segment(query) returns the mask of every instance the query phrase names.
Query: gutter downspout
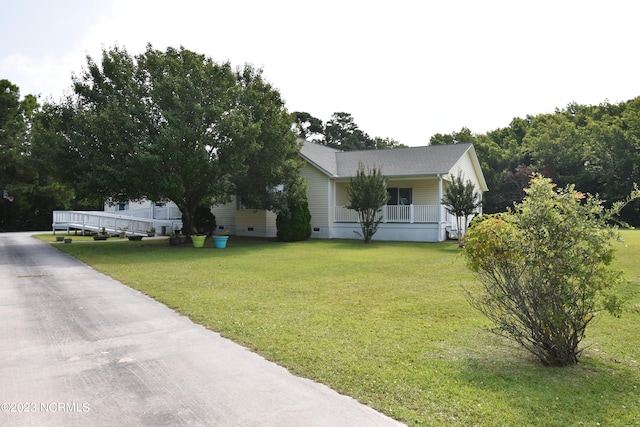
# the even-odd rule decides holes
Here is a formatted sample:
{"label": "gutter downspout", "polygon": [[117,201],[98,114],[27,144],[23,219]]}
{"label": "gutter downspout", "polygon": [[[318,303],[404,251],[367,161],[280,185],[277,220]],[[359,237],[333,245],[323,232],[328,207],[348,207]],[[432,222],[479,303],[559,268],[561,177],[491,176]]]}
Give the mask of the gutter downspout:
{"label": "gutter downspout", "polygon": [[327,188],[327,198],[328,208],[327,217],[328,238],[332,239],[334,234],[335,218],[336,191],[336,185],[335,181],[328,177]]}
{"label": "gutter downspout", "polygon": [[442,204],[443,192],[442,177],[440,173],[437,174],[438,182],[438,207],[439,205],[438,212],[438,237],[439,241],[444,241],[443,235],[443,230],[442,226],[443,222],[442,214],[443,209]]}

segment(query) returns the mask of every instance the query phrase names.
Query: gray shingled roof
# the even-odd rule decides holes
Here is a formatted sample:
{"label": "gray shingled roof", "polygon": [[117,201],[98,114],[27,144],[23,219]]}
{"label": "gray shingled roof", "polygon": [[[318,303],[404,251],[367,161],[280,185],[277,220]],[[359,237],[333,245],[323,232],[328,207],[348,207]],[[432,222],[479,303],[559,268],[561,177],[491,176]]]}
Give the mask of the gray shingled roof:
{"label": "gray shingled roof", "polygon": [[356,175],[359,162],[371,166],[375,165],[381,168],[383,174],[388,177],[444,174],[449,173],[457,161],[473,146],[469,143],[390,149],[380,150],[340,151],[318,144],[305,141],[301,152],[302,156],[329,175],[338,178],[348,178]]}
{"label": "gray shingled roof", "polygon": [[338,172],[336,158],[336,154],[342,151],[314,143],[305,140],[301,150],[301,155],[308,161],[332,177],[338,177]]}

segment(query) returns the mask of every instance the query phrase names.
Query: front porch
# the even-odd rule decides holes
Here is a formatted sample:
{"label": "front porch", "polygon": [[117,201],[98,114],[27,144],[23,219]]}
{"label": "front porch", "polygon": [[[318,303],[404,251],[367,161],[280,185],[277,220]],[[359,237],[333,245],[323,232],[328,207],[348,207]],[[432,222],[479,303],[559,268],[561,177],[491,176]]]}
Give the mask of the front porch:
{"label": "front porch", "polygon": [[[373,238],[375,240],[434,242],[440,242],[455,236],[457,227],[455,217],[448,213],[442,205],[411,205],[384,205],[378,217],[381,221]],[[331,237],[353,239],[354,235],[361,232],[357,213],[353,210],[348,209],[344,206],[336,206],[334,210],[334,223],[332,229]]]}
{"label": "front porch", "polygon": [[[448,225],[455,226],[455,218],[447,212],[443,206],[439,205],[417,205],[411,204],[409,205],[386,205],[382,207],[381,214],[382,223],[447,223]],[[358,222],[358,216],[356,212],[343,206],[336,206],[334,214],[334,222],[339,223]]]}

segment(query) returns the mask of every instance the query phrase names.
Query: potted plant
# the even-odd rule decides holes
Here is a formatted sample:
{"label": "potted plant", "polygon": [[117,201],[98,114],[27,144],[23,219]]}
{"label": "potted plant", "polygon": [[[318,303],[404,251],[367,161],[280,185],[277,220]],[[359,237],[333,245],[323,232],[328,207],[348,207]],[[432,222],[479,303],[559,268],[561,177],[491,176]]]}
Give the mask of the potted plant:
{"label": "potted plant", "polygon": [[192,243],[194,248],[200,248],[204,247],[204,243],[206,239],[207,235],[200,233],[199,234],[197,230],[194,226],[193,230],[193,234],[189,237],[191,237]]}
{"label": "potted plant", "polygon": [[178,245],[183,243],[184,242],[184,238],[180,234],[180,232],[177,226],[176,226],[173,232],[169,234],[169,241],[170,245]]}
{"label": "potted plant", "polygon": [[124,238],[126,236],[126,232],[128,229],[128,227],[126,226],[124,227],[119,227],[119,236],[120,238]]}
{"label": "potted plant", "polygon": [[154,237],[156,232],[156,228],[155,227],[151,227],[148,231],[147,233],[147,237]]}
{"label": "potted plant", "polygon": [[107,240],[108,236],[109,237],[108,233],[106,233],[105,227],[102,227],[101,233],[97,233],[93,235],[93,239],[96,240]]}
{"label": "potted plant", "polygon": [[216,248],[226,248],[227,241],[229,237],[229,230],[225,230],[221,233],[219,233],[213,236],[214,244]]}

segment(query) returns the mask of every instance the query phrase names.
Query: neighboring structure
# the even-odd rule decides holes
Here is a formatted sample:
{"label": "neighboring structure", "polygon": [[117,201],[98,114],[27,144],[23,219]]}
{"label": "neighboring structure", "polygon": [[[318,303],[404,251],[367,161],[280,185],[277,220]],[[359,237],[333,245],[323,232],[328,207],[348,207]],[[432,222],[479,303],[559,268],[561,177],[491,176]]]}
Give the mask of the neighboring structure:
{"label": "neighboring structure", "polygon": [[[359,162],[366,166],[380,167],[388,182],[389,202],[382,210],[382,222],[372,240],[385,240],[439,242],[455,235],[455,220],[440,203],[445,189],[460,170],[465,180],[471,180],[480,195],[488,189],[472,143],[377,150],[349,151],[345,152],[305,141],[301,150],[301,156],[306,162],[302,171],[308,182],[308,201],[311,214],[312,238],[361,238],[354,232],[361,232],[356,213],[345,208],[348,203],[346,187],[350,179],[356,175]],[[234,200],[229,204],[214,206],[213,211],[219,231],[227,230],[232,234],[244,236],[276,237],[276,214],[270,211],[245,209]],[[140,217],[141,211],[148,220],[158,219],[158,209],[163,210],[163,231],[167,231],[179,216],[170,210],[176,207],[170,202],[165,206],[143,203],[138,210],[133,206],[121,206],[117,212],[115,207],[105,207],[105,211],[122,218],[128,214]],[[159,226],[157,234],[162,234]]]}
{"label": "neighboring structure", "polygon": [[103,211],[53,211],[53,218],[52,227],[54,234],[58,230],[66,231],[99,232],[104,231],[110,233],[124,233],[128,235],[134,235],[147,236],[153,229],[156,235],[167,235],[176,230],[182,229],[181,211],[172,203],[153,203],[147,200],[136,202],[129,202],[112,205],[105,203]]}
{"label": "neighboring structure", "polygon": [[[383,208],[381,224],[372,240],[390,240],[436,242],[446,240],[448,233],[455,234],[455,220],[441,204],[444,190],[460,170],[465,178],[471,180],[479,194],[488,190],[472,143],[378,150],[349,151],[345,152],[305,141],[300,154],[306,162],[302,172],[308,181],[308,201],[311,214],[312,238],[360,238],[355,232],[360,232],[356,212],[344,208],[348,203],[346,187],[350,179],[356,175],[359,162],[366,166],[378,166],[388,181],[389,203]],[[242,209],[233,203],[212,208],[219,228],[229,230],[234,234],[246,236],[275,237],[276,233],[275,216],[273,212]]]}

